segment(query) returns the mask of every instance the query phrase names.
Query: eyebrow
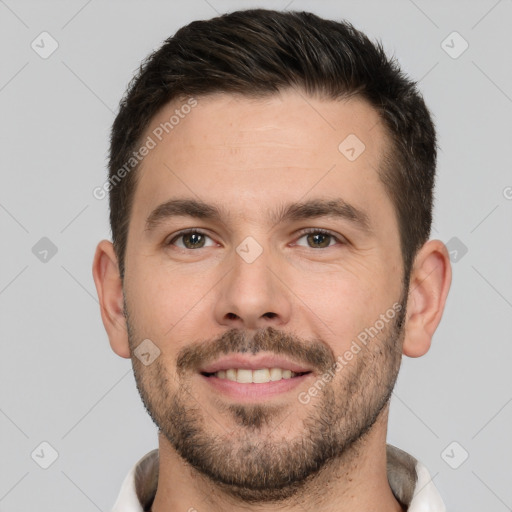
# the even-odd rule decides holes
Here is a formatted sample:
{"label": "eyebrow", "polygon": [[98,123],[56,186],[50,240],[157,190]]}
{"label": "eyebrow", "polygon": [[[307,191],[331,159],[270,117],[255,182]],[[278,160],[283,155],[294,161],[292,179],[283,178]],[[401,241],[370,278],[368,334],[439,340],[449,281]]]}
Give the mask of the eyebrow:
{"label": "eyebrow", "polygon": [[[285,204],[269,214],[268,219],[271,224],[275,225],[280,223],[325,217],[347,220],[357,228],[368,234],[372,232],[371,226],[367,213],[339,198],[330,200],[322,199],[312,199],[301,202]],[[221,222],[227,216],[222,208],[196,199],[171,199],[157,206],[147,217],[145,230],[150,232],[166,220],[173,217],[182,216]]]}

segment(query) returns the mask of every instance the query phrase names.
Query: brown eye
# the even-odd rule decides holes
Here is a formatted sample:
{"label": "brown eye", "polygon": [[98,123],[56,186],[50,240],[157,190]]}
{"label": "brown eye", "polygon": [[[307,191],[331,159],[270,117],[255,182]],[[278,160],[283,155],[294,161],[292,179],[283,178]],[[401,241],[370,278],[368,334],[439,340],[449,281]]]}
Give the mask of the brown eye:
{"label": "brown eye", "polygon": [[184,244],[187,248],[192,249],[199,248],[204,246],[204,237],[202,234],[196,233],[190,233],[182,236]]}
{"label": "brown eye", "polygon": [[312,229],[305,231],[299,239],[306,238],[308,247],[315,249],[324,249],[336,244],[336,242],[341,243],[343,242],[333,234],[327,231],[319,229]]}
{"label": "brown eye", "polygon": [[331,235],[329,235],[322,233],[318,233],[316,234],[311,234],[307,235],[307,240],[311,247],[315,248],[319,247],[322,248],[327,247],[330,245]]}
{"label": "brown eye", "polygon": [[[189,230],[191,231],[182,232],[173,238],[167,245],[175,245],[183,249],[191,249],[189,250],[200,249],[206,246],[206,239],[210,238],[209,236],[199,231],[195,230]],[[180,243],[175,243],[180,240],[183,241]]]}

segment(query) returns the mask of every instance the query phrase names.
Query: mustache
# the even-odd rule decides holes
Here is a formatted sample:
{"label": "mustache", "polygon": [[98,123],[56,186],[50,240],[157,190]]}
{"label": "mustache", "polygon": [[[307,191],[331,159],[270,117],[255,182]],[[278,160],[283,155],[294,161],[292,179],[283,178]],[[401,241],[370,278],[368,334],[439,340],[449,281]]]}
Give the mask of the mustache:
{"label": "mustache", "polygon": [[311,366],[319,372],[323,372],[334,365],[336,361],[335,356],[330,347],[321,340],[317,339],[305,341],[292,333],[286,333],[272,327],[260,329],[250,336],[246,331],[238,329],[230,329],[217,338],[212,340],[192,343],[180,350],[177,359],[177,373],[182,375],[188,372],[198,371],[201,367],[214,361],[223,355],[238,353],[250,353],[254,355],[260,352],[269,352],[279,355],[287,356],[297,362]]}

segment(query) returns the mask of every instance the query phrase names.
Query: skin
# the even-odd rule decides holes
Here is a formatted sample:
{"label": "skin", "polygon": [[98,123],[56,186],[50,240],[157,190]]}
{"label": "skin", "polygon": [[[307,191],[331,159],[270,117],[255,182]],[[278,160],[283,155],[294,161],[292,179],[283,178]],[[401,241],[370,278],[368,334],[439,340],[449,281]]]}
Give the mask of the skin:
{"label": "skin", "polygon": [[[198,105],[143,159],[128,232],[124,282],[119,278],[118,263],[111,241],[99,242],[92,267],[103,320],[113,351],[121,357],[132,357],[138,388],[149,412],[159,428],[160,467],[158,489],[152,510],[249,511],[402,511],[391,491],[386,477],[386,439],[390,393],[395,383],[402,356],[417,357],[426,353],[442,315],[451,281],[451,269],[447,249],[440,240],[428,240],[415,257],[408,290],[403,290],[403,269],[396,213],[376,170],[389,141],[376,111],[360,98],[338,101],[308,97],[290,90],[259,100],[220,94],[197,98]],[[282,346],[286,355],[315,369],[296,389],[259,402],[237,401],[213,390],[197,372],[202,364],[216,359],[227,346],[237,353],[248,349],[273,354]],[[314,199],[342,199],[366,213],[372,230],[366,233],[346,219],[318,218],[276,224],[265,216],[285,203]],[[329,365],[350,348],[352,342],[396,303],[403,303],[402,327],[397,316],[306,405],[298,400],[298,393],[308,391]],[[145,221],[154,208],[172,198],[196,198],[225,209],[221,222],[180,216],[167,219],[149,231]],[[351,133],[365,143],[365,150],[355,161],[349,161],[337,147]],[[161,352],[152,364],[144,366],[132,352],[145,339],[150,339]],[[252,263],[247,263],[235,250],[250,235],[263,250]],[[184,228],[196,228],[207,235],[200,249],[188,249],[199,239],[173,238]],[[176,100],[157,113],[144,137],[169,118],[180,104]],[[330,230],[337,239],[305,237],[307,227]],[[284,470],[294,485],[281,486]],[[331,452],[317,440],[328,437]],[[314,459],[323,461],[315,469]]]}

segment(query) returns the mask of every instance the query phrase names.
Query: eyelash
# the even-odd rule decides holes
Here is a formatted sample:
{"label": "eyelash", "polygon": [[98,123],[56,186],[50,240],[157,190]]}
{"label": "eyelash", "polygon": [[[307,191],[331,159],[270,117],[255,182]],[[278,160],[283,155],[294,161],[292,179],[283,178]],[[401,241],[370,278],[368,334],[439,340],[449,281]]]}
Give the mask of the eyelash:
{"label": "eyelash", "polygon": [[[337,242],[341,244],[346,244],[346,241],[337,236],[333,233],[331,231],[320,228],[308,228],[301,231],[298,240],[308,234],[322,234],[328,236],[332,238]],[[166,246],[170,246],[174,244],[174,242],[183,236],[189,234],[193,233],[202,235],[207,237],[211,239],[209,235],[203,231],[199,229],[193,228],[188,228],[190,229],[183,230],[177,233],[169,242],[165,243]],[[192,251],[199,249],[185,249],[183,250]],[[333,247],[330,245],[322,249]],[[310,247],[308,248],[315,250],[314,248]]]}

